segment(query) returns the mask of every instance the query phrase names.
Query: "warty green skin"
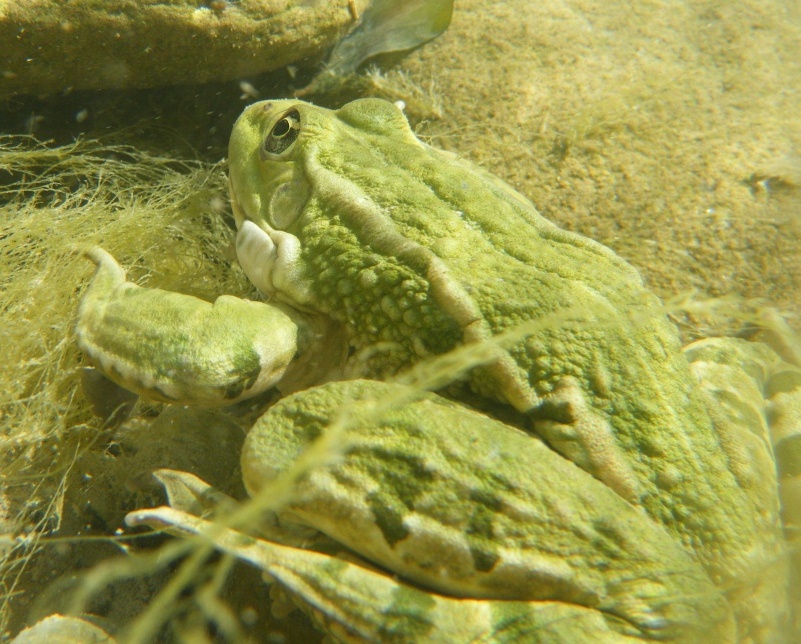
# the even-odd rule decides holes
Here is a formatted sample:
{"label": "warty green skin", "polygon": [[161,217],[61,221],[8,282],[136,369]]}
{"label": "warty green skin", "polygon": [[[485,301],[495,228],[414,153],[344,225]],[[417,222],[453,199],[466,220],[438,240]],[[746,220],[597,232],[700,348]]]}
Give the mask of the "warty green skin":
{"label": "warty green skin", "polygon": [[[449,596],[501,600],[560,600],[566,604],[597,609],[615,632],[680,641],[703,634],[718,640],[730,634],[730,608],[704,571],[663,527],[643,517],[642,512],[569,461],[553,453],[544,443],[490,418],[432,394],[407,395],[404,387],[371,381],[333,382],[283,399],[252,428],[242,454],[243,477],[251,495],[291,465],[335,421],[338,410],[347,409],[347,430],[339,437],[346,454],[329,465],[312,470],[297,483],[291,501],[280,511],[283,524],[310,526],[423,587]],[[376,420],[371,403],[401,398],[404,403],[387,408]]]}
{"label": "warty green skin", "polygon": [[[209,357],[231,344],[258,352],[265,371],[287,370],[276,384],[286,392],[335,378],[386,379],[424,359],[540,320],[519,340],[445,390],[455,400],[512,417],[536,438],[438,397],[412,398],[408,418],[399,410],[346,435],[341,459],[302,478],[278,521],[316,528],[402,578],[379,577],[399,589],[431,590],[432,614],[418,601],[421,620],[458,620],[453,597],[469,598],[477,610],[519,615],[520,633],[545,628],[553,605],[560,616],[576,615],[587,637],[729,641],[737,637],[769,642],[780,631],[787,612],[775,470],[767,437],[741,445],[739,434],[718,429],[739,423],[737,410],[710,421],[702,394],[680,349],[676,332],[633,268],[598,243],[554,227],[509,186],[467,162],[417,141],[401,112],[388,102],[366,99],[332,111],[297,101],[263,101],[247,108],[233,129],[229,154],[231,197],[238,228],[237,253],[245,272],[271,302],[250,304],[270,323],[261,331],[246,314],[231,321],[226,342],[212,342]],[[164,311],[176,306],[200,320],[212,305],[174,294],[152,295],[145,312],[127,304],[125,285],[102,279],[80,309],[78,329],[83,348],[108,376],[123,385],[167,373],[159,390],[172,387],[170,366],[143,351],[137,366],[136,332],[115,333],[141,324],[142,334],[170,345],[175,337],[207,338],[204,324],[189,322],[178,334]],[[392,399],[394,385],[357,382],[347,395],[334,384],[297,393],[268,412],[249,434],[241,461],[247,487],[255,494],[293,463],[303,445],[325,426],[352,393]],[[287,588],[336,637],[347,641],[359,618],[348,583],[338,587],[317,554],[293,551],[310,580]],[[315,348],[325,345],[309,327],[331,330],[327,344],[341,348],[315,365]],[[373,573],[364,577],[364,615],[381,615],[387,604],[369,602]],[[202,399],[188,382],[181,384],[181,403],[224,402],[224,397]],[[772,572],[749,587],[751,601],[731,603],[756,572],[769,568]],[[570,642],[574,626],[547,624],[548,632]],[[484,634],[490,641],[503,620],[483,619]],[[763,414],[762,384],[753,387],[755,413]],[[102,258],[97,276],[113,274],[117,264]],[[114,372],[121,360],[132,356],[127,379]],[[282,338],[275,349],[264,348],[273,335]],[[188,529],[189,519],[172,519],[174,526]],[[269,575],[282,580],[273,564],[264,564]],[[380,619],[368,633],[381,638]],[[748,470],[754,454],[761,467]],[[271,314],[277,303],[285,317]]]}
{"label": "warty green skin", "polygon": [[[564,321],[536,332],[510,350],[513,363],[474,371],[469,382],[474,392],[514,406],[527,414],[532,430],[668,528],[698,558],[717,584],[734,584],[752,564],[749,559],[755,551],[777,552],[775,515],[765,516],[749,489],[743,489],[731,471],[680,348],[676,331],[630,265],[596,242],[558,228],[540,216],[529,202],[498,180],[465,161],[417,141],[401,112],[386,102],[365,99],[333,112],[294,101],[276,101],[249,106],[233,130],[229,156],[232,196],[251,221],[284,229],[299,240],[301,251],[296,268],[300,280],[309,284],[310,307],[343,322],[356,349],[387,340],[400,346],[385,360],[376,356],[367,375],[382,378],[415,362],[422,354],[443,352],[463,342],[487,337],[531,319],[564,313]],[[297,139],[284,154],[260,159],[260,146],[279,117],[289,109],[298,109],[301,126]],[[570,319],[574,306],[585,312],[579,320]],[[287,217],[286,201],[293,203],[293,217]]]}

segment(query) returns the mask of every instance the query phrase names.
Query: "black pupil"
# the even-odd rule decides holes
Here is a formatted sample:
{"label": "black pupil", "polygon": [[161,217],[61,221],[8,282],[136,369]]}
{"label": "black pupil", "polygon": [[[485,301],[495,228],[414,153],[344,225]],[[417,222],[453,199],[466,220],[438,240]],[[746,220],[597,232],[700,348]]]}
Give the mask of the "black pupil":
{"label": "black pupil", "polygon": [[273,136],[282,137],[288,133],[291,128],[288,118],[283,118],[274,126],[273,131]]}
{"label": "black pupil", "polygon": [[265,138],[261,150],[262,160],[266,159],[266,155],[279,155],[288,150],[296,140],[300,134],[300,115],[297,109],[292,109],[287,112],[278,120]]}

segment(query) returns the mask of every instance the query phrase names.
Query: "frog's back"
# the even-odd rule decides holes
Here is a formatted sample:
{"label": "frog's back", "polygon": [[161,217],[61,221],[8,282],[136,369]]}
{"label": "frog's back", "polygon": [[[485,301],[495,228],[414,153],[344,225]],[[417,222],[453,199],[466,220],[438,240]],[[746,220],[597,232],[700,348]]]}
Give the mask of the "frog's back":
{"label": "frog's back", "polygon": [[[341,291],[360,279],[359,299],[374,287],[376,300],[364,305],[373,315],[349,317],[333,297],[328,310],[345,322],[362,317],[385,336],[360,327],[352,334],[366,345],[387,339],[406,345],[407,357],[393,364],[391,371],[402,369],[427,352],[436,353],[528,324],[527,335],[492,366],[473,370],[470,383],[475,394],[514,406],[528,417],[529,427],[556,449],[667,526],[703,563],[717,584],[737,584],[757,563],[776,558],[779,540],[774,512],[757,509],[760,497],[741,487],[731,469],[682,352],[675,328],[668,321],[658,300],[646,291],[637,272],[605,246],[559,228],[542,218],[530,203],[504,183],[451,154],[423,145],[407,130],[388,136],[384,123],[374,132],[363,129],[351,133],[343,155],[331,144],[308,156],[306,174],[319,180],[310,203],[325,216],[315,220],[316,242],[307,237],[303,246],[321,269],[350,276]],[[350,236],[341,246],[359,250],[343,252],[331,239],[331,234]]]}

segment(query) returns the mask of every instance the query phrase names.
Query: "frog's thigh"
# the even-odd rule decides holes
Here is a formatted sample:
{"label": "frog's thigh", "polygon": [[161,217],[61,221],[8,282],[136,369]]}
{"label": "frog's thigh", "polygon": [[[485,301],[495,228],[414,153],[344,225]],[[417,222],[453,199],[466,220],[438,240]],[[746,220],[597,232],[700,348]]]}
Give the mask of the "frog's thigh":
{"label": "frog's thigh", "polygon": [[338,451],[301,477],[281,517],[320,530],[363,556],[420,585],[450,596],[510,600],[554,601],[595,610],[611,628],[622,634],[669,639],[705,635],[724,642],[732,625],[728,605],[699,566],[664,529],[595,478],[525,433],[438,397],[385,383],[354,381],[327,385],[282,399],[248,434],[242,457],[243,477],[252,495],[294,463],[310,442],[323,435]]}
{"label": "frog's thigh", "polygon": [[763,345],[730,338],[714,338],[693,343],[685,348],[685,354],[705,396],[707,409],[723,449],[728,457],[729,467],[741,486],[758,496],[761,505],[773,508],[777,512],[775,463],[772,454],[771,439],[766,410],[764,387],[770,372],[770,349]]}
{"label": "frog's thigh", "polygon": [[758,497],[760,506],[775,514],[767,519],[773,524],[778,507],[775,491],[778,482],[781,487],[785,521],[801,527],[801,517],[792,513],[801,506],[801,368],[784,362],[769,346],[732,338],[714,338],[693,343],[684,350],[707,399],[707,407],[731,466],[741,485]]}

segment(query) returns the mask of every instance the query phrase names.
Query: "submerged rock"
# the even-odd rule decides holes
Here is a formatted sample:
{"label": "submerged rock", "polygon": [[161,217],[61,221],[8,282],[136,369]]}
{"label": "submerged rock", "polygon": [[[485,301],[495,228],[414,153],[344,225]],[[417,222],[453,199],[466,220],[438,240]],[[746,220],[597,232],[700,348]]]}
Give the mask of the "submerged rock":
{"label": "submerged rock", "polygon": [[171,0],[164,2],[149,0],[77,0],[67,3],[50,0],[0,0],[0,98],[21,94],[48,94],[69,90],[113,88],[142,88],[181,83],[197,83],[233,79],[275,69],[306,58],[320,58],[356,25],[369,0],[352,0],[340,2],[277,0],[234,0],[224,1]]}
{"label": "submerged rock", "polygon": [[107,633],[97,626],[86,620],[76,617],[54,614],[42,620],[31,627],[24,630],[13,640],[13,644],[43,644],[55,642],[62,644],[114,644],[115,640]]}

